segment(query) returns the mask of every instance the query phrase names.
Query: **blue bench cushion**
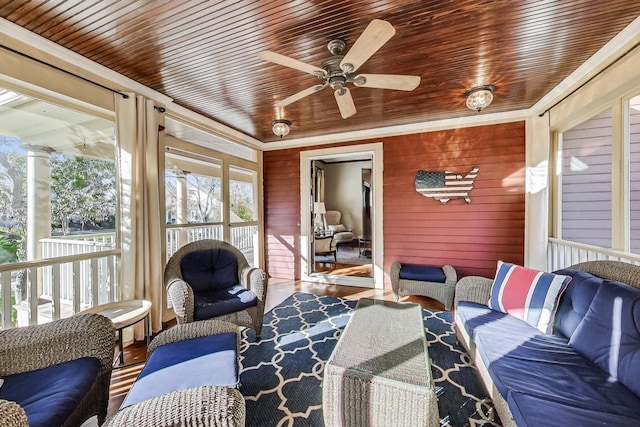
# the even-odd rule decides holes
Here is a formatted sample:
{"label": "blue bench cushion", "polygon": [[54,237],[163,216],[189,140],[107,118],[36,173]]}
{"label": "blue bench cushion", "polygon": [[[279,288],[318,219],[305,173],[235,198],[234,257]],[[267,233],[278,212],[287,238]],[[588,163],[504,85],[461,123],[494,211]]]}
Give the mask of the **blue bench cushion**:
{"label": "blue bench cushion", "polygon": [[243,310],[257,305],[257,296],[251,291],[240,285],[236,285],[229,288],[198,293],[194,295],[194,320],[203,320]]}
{"label": "blue bench cushion", "polygon": [[609,381],[607,373],[602,370],[571,347],[567,338],[557,335],[550,335],[542,333],[525,322],[507,314],[492,310],[483,305],[469,302],[460,302],[456,309],[457,315],[464,323],[465,329],[477,346],[478,352],[492,379],[499,393],[507,400],[511,393],[516,392],[572,406],[625,416],[635,416],[640,418],[640,398],[632,393],[621,383]]}
{"label": "blue bench cushion", "polygon": [[400,279],[431,282],[445,283],[446,277],[441,267],[427,266],[422,265],[402,264],[399,275]]}
{"label": "blue bench cushion", "polygon": [[86,395],[96,379],[100,369],[99,361],[91,357],[86,357],[37,370],[23,373],[4,376],[4,383],[0,389],[0,399],[17,402],[25,411],[31,427],[41,426],[46,427],[62,425]]}
{"label": "blue bench cushion", "polygon": [[238,273],[237,260],[234,253],[225,249],[203,249],[186,254],[183,258],[180,266],[183,279],[191,286],[195,293],[208,291],[211,289],[224,289],[235,285],[239,282]]}
{"label": "blue bench cushion", "polygon": [[239,370],[237,354],[237,337],[235,333],[224,333],[181,341],[168,344],[158,347],[151,355],[122,404],[122,408],[162,395],[175,391],[206,385],[236,387],[239,382]]}

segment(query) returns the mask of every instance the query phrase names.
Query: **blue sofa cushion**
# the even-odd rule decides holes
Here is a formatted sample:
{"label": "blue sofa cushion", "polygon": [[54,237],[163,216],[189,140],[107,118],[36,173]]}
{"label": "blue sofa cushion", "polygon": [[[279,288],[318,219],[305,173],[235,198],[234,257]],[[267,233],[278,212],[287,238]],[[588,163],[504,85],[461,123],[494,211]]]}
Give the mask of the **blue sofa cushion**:
{"label": "blue sofa cushion", "polygon": [[28,372],[4,376],[4,383],[0,389],[0,399],[17,402],[25,411],[31,427],[39,426],[46,427],[62,425],[89,391],[99,372],[100,368],[99,361],[91,356]]}
{"label": "blue sofa cushion", "polygon": [[240,285],[236,285],[231,288],[216,290],[206,293],[201,293],[194,296],[194,320],[203,320],[243,310],[250,307],[256,306],[258,301],[256,294]]}
{"label": "blue sofa cushion", "polygon": [[400,279],[431,282],[445,283],[446,277],[441,267],[407,264],[402,264],[399,274]]}
{"label": "blue sofa cushion", "polygon": [[580,270],[564,269],[554,272],[557,274],[567,275],[573,277],[567,288],[561,297],[556,315],[554,333],[562,333],[565,337],[570,338],[586,314],[597,291],[603,280],[603,279]]}
{"label": "blue sofa cushion", "polygon": [[609,374],[611,381],[619,381],[635,393],[640,396],[640,332],[640,290],[619,282],[604,280],[599,288],[587,313],[570,340],[570,345]]}
{"label": "blue sofa cushion", "polygon": [[571,280],[571,277],[538,271],[509,263],[498,261],[496,274],[492,286],[488,306],[493,309],[507,313],[525,321],[545,333],[551,333],[560,297]]}
{"label": "blue sofa cushion", "polygon": [[121,409],[128,406],[175,391],[206,385],[236,387],[239,381],[239,369],[237,355],[237,337],[235,333],[224,333],[209,336],[180,341],[160,346],[153,352],[121,405]]}
{"label": "blue sofa cushion", "polygon": [[469,302],[460,302],[456,309],[456,314],[463,323],[466,330],[476,343],[478,353],[488,371],[499,393],[506,399],[512,392],[519,392],[573,406],[598,410],[604,412],[626,416],[632,414],[640,419],[640,398],[632,393],[621,383],[608,381],[608,375],[570,346],[567,339],[562,336],[544,334],[526,323],[512,316],[492,310],[485,306]]}
{"label": "blue sofa cushion", "polygon": [[213,289],[222,289],[231,287],[239,282],[237,260],[235,254],[228,250],[224,249],[204,249],[189,253],[183,257],[180,265],[183,279],[191,286],[195,294],[202,292],[206,292]]}
{"label": "blue sofa cushion", "polygon": [[581,426],[624,427],[631,427],[638,426],[638,419],[634,414],[626,415],[615,414],[599,409],[572,405],[565,402],[557,402],[549,399],[518,392],[511,392],[506,400],[516,423],[519,427],[537,427],[541,425],[549,427]]}

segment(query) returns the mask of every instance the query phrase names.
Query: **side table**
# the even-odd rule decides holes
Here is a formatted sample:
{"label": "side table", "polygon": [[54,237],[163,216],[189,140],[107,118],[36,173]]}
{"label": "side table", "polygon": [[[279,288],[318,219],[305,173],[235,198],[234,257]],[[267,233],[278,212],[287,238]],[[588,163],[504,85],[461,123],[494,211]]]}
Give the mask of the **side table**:
{"label": "side table", "polygon": [[149,344],[151,332],[150,319],[150,314],[151,302],[147,300],[128,300],[109,303],[96,306],[82,311],[82,313],[96,313],[104,316],[110,319],[114,325],[118,333],[119,355],[119,366],[124,365],[123,329],[139,322],[145,319],[145,336],[147,347]]}

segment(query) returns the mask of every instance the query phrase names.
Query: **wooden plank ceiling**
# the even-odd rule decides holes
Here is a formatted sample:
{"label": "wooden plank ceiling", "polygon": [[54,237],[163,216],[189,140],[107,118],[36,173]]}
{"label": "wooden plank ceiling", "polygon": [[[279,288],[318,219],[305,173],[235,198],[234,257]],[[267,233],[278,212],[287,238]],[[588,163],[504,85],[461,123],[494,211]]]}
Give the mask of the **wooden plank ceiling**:
{"label": "wooden plank ceiling", "polygon": [[497,85],[494,102],[483,114],[529,108],[638,16],[640,0],[551,0],[487,1],[455,0],[411,1],[403,0],[223,1],[196,1],[44,0],[30,1],[0,0],[0,16],[174,99],[177,103],[264,142],[277,140],[271,131],[275,102],[321,82],[315,76],[260,60],[256,54],[267,49],[318,66],[331,55],[325,46],[333,38],[345,39],[348,50],[373,18],[388,20],[395,28],[396,34],[357,71],[364,73],[419,75],[422,83],[413,92],[350,87],[358,114],[342,120],[330,87],[285,107],[285,117],[293,122],[290,138],[295,138],[460,117],[478,114],[467,109],[462,94],[471,87],[487,84]]}

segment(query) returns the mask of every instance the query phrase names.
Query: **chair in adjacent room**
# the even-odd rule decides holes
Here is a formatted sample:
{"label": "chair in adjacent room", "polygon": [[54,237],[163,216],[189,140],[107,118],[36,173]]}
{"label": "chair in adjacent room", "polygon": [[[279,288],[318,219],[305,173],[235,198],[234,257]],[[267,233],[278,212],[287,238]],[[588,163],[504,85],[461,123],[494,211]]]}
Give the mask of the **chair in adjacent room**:
{"label": "chair in adjacent room", "polygon": [[[333,256],[335,262],[337,262],[336,249],[337,251],[337,245],[332,234],[328,235],[316,235],[314,241],[314,253],[317,257],[319,255],[323,256],[327,255],[329,256]],[[316,258],[316,262],[319,262]]]}
{"label": "chair in adjacent room", "polygon": [[165,267],[164,282],[179,324],[214,318],[226,320],[240,326],[244,326],[254,329],[256,338],[260,337],[262,327],[267,288],[267,276],[265,271],[259,268],[250,267],[242,252],[227,242],[205,239],[187,244],[173,254]]}
{"label": "chair in adjacent room", "polygon": [[338,248],[341,244],[345,244],[353,242],[354,238],[354,234],[351,229],[348,229],[345,225],[341,223],[341,212],[336,210],[329,210],[325,213],[328,231],[329,230],[333,232],[333,238]]}

